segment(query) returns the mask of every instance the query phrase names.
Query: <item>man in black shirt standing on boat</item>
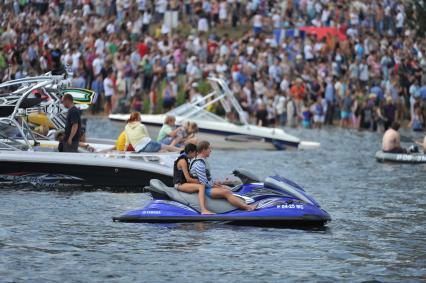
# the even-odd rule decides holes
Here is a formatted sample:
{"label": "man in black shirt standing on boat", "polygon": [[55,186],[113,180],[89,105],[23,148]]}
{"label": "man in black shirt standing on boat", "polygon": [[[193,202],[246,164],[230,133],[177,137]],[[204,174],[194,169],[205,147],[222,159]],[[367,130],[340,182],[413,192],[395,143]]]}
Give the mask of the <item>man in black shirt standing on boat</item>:
{"label": "man in black shirt standing on boat", "polygon": [[74,106],[73,97],[69,94],[65,94],[62,99],[62,103],[68,110],[65,128],[65,135],[63,141],[63,152],[78,152],[78,147],[80,138],[81,130],[81,122],[80,113],[78,109]]}

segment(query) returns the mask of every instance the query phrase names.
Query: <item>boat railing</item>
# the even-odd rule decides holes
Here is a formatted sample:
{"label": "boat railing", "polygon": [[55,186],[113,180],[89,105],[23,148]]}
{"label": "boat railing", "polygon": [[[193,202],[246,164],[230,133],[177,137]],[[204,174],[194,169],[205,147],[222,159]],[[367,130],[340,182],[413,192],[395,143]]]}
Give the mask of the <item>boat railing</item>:
{"label": "boat railing", "polygon": [[[204,111],[211,105],[215,103],[220,102],[226,113],[230,113],[232,110],[232,108],[237,112],[239,117],[240,123],[245,125],[249,125],[243,110],[227,84],[223,79],[214,77],[209,77],[208,80],[213,90],[213,91],[204,96],[202,105],[200,105],[200,101],[196,101],[188,104],[192,107],[190,107],[190,111],[184,115],[179,122],[190,119],[195,115],[200,112]],[[176,111],[171,110],[170,114],[172,114]]]}

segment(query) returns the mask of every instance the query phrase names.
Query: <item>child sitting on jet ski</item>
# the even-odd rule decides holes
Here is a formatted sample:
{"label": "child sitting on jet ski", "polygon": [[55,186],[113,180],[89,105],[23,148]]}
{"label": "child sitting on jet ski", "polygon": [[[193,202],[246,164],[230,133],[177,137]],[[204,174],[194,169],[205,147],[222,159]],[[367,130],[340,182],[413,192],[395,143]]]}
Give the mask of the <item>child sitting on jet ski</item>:
{"label": "child sitting on jet ski", "polygon": [[188,193],[198,193],[198,197],[201,210],[201,214],[214,214],[205,208],[205,195],[206,185],[202,184],[196,179],[191,177],[189,173],[189,160],[195,158],[197,154],[197,150],[196,145],[192,144],[187,144],[184,149],[174,163],[173,175],[174,185],[177,190]]}
{"label": "child sitting on jet ski", "polygon": [[256,209],[256,205],[247,205],[243,200],[236,196],[230,191],[228,187],[218,182],[213,182],[211,176],[209,167],[207,165],[206,160],[210,155],[212,149],[209,142],[205,141],[200,141],[197,146],[197,157],[191,162],[190,169],[190,174],[194,177],[196,177],[200,183],[205,185],[205,194],[211,198],[223,199],[223,198],[233,205],[239,208],[247,211],[251,211]]}

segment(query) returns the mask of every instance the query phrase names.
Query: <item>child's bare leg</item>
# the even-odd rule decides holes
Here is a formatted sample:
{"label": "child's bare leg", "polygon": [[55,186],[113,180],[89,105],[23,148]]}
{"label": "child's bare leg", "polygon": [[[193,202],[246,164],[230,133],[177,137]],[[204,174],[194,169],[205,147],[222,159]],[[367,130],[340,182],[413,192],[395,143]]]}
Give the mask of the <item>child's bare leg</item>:
{"label": "child's bare leg", "polygon": [[244,210],[249,211],[256,209],[256,205],[248,205],[241,199],[233,195],[231,191],[227,189],[225,189],[221,187],[213,187],[212,190],[211,194],[212,198],[223,198],[227,199],[228,202],[237,207]]}
{"label": "child's bare leg", "polygon": [[200,184],[199,187],[198,196],[201,212],[201,214],[215,214],[206,209],[205,204],[205,185]]}
{"label": "child's bare leg", "polygon": [[181,150],[181,149],[174,146],[162,144],[161,147],[160,151],[178,152]]}
{"label": "child's bare leg", "polygon": [[182,192],[189,193],[198,193],[198,197],[201,211],[201,214],[214,214],[205,208],[205,186],[201,184],[189,183],[185,183],[180,185],[179,184],[178,190]]}
{"label": "child's bare leg", "polygon": [[187,193],[198,193],[199,191],[199,186],[196,185],[198,184],[185,183],[180,185],[179,184],[178,190]]}
{"label": "child's bare leg", "polygon": [[183,139],[179,137],[175,137],[177,138],[173,139],[172,143],[169,145],[174,146],[175,146],[175,145],[180,143]]}
{"label": "child's bare leg", "polygon": [[195,137],[188,139],[185,141],[185,144],[191,144],[189,143],[194,144],[196,145],[198,143],[198,139]]}

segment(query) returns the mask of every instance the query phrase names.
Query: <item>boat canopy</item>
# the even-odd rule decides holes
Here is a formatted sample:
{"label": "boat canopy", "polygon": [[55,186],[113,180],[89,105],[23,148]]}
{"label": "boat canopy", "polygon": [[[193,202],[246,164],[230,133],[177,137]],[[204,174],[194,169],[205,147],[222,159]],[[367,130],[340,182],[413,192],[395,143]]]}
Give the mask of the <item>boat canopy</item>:
{"label": "boat canopy", "polygon": [[[65,127],[66,115],[67,110],[62,106],[61,101],[62,97],[68,93],[72,95],[77,108],[81,110],[87,109],[91,103],[96,102],[96,93],[87,89],[69,88],[70,84],[66,74],[62,75],[54,75],[48,73],[42,76],[22,78],[5,82],[0,84],[0,127],[14,129],[14,136],[22,138],[30,149],[34,146],[38,144],[36,137],[26,121],[28,116],[33,113],[45,113],[56,129],[62,129]],[[8,147],[12,144],[7,137],[1,137],[3,142],[1,147]],[[29,139],[35,140],[30,144]]]}
{"label": "boat canopy", "polygon": [[[174,109],[168,112],[168,114],[178,117],[185,117],[186,119],[197,120],[211,121],[220,122],[226,122],[226,120],[219,116],[208,111],[203,108],[193,104],[189,103],[185,103]],[[192,115],[188,115],[189,112]]]}

